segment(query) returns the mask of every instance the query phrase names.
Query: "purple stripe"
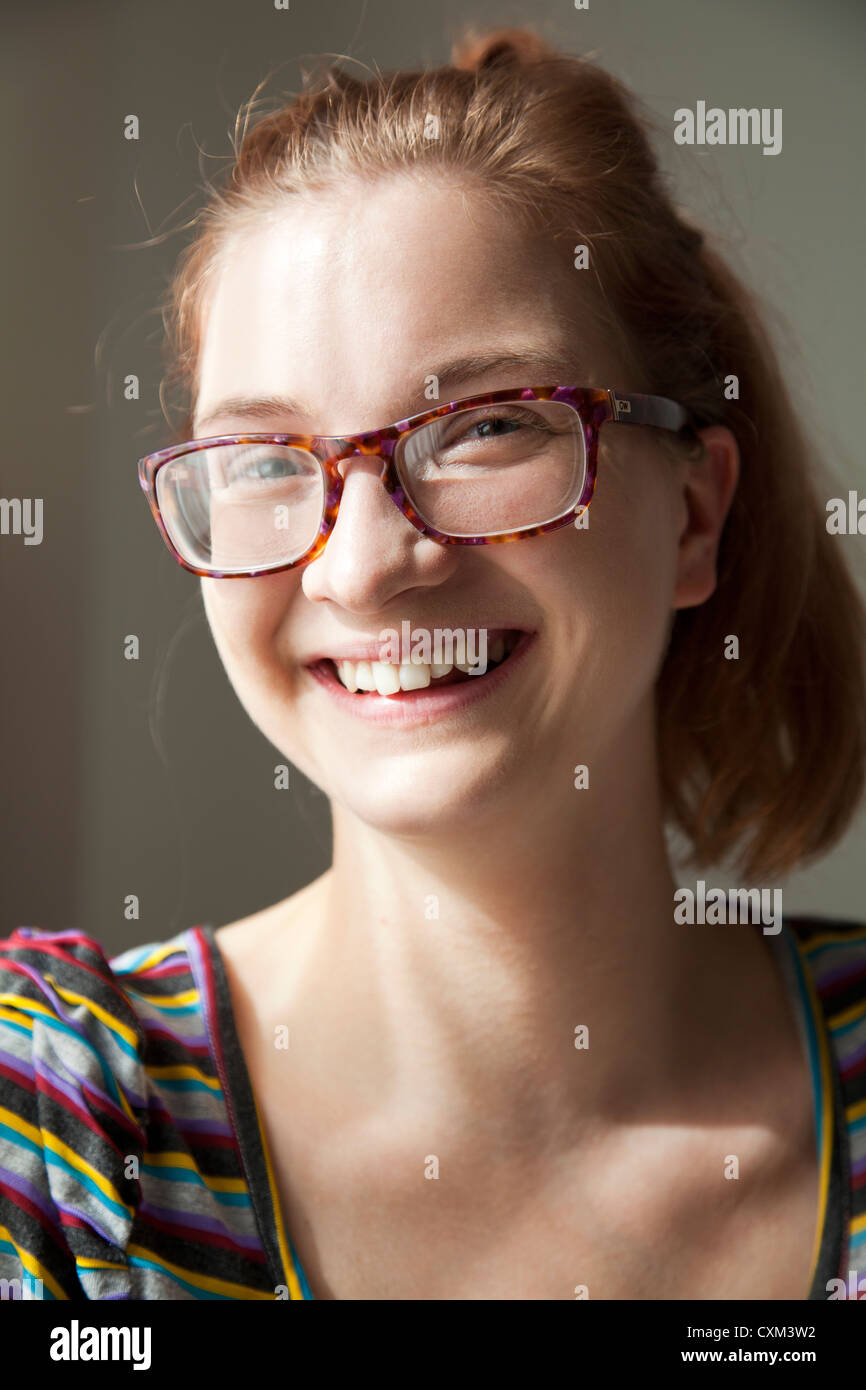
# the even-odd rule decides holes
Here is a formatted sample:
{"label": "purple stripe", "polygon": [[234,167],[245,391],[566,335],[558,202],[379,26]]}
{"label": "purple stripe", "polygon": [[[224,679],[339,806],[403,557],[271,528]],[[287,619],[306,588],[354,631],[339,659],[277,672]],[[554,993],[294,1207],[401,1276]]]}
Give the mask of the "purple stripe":
{"label": "purple stripe", "polygon": [[823,967],[819,964],[810,960],[810,964],[820,992],[826,990],[832,985],[844,983],[857,977],[866,978],[863,955],[861,954],[853,960],[848,959],[841,962],[835,961],[831,958]]}
{"label": "purple stripe", "polygon": [[36,1186],[28,1179],[19,1174],[4,1168],[0,1175],[7,1186],[13,1189],[26,1198],[35,1206],[49,1219],[56,1232],[63,1238],[62,1228],[59,1223],[58,1210],[56,1204],[46,1199]]}
{"label": "purple stripe", "polygon": [[77,1035],[91,1042],[87,1035],[84,1023],[75,1019],[66,1011],[66,1007],[46,978],[34,968],[21,961],[14,961],[16,972],[22,972],[31,980],[50,1003],[56,1015]]}
{"label": "purple stripe", "polygon": [[48,1200],[29,1179],[4,1168],[2,1172],[3,1180],[12,1188],[28,1199],[48,1218],[64,1245],[68,1245],[64,1229],[58,1222],[58,1213],[64,1212],[79,1219],[92,1229],[103,1239],[117,1249],[116,1239],[90,1215],[79,1208],[65,1203],[59,1199]]}
{"label": "purple stripe", "polygon": [[147,1201],[141,1201],[139,1211],[150,1215],[168,1224],[175,1226],[181,1225],[195,1228],[225,1237],[240,1248],[257,1252],[262,1248],[257,1236],[246,1236],[230,1229],[220,1219],[155,1205]]}
{"label": "purple stripe", "polygon": [[840,1062],[840,1069],[845,1076],[866,1058],[866,1039],[855,1048],[847,1049],[837,1037],[836,1044]]}
{"label": "purple stripe", "polygon": [[139,980],[151,978],[158,978],[171,972],[180,977],[181,972],[177,972],[177,957],[184,957],[183,947],[178,946],[172,953],[156,965],[145,969],[139,968],[129,973]]}
{"label": "purple stripe", "polygon": [[92,1079],[72,1066],[67,1058],[62,1058],[64,1066],[78,1084],[78,1091],[62,1079],[58,1075],[42,1058],[35,1056],[34,1061],[37,1076],[46,1079],[67,1095],[82,1101],[87,1093],[100,1099],[117,1119],[128,1126],[129,1120],[126,1114],[108,1094],[95,1084]]}
{"label": "purple stripe", "polygon": [[[85,1023],[76,1021],[66,1011],[59,997],[49,983],[36,970],[22,962],[15,963],[31,979],[50,1002],[57,1017],[64,1022],[75,1035],[100,1059],[100,1066],[112,1072],[104,1053],[99,1050],[88,1035]],[[142,1097],[134,1093],[129,1085],[125,1083],[124,1090],[132,1105],[142,1106],[144,1102]],[[74,1069],[64,1056],[64,1065],[83,1086],[85,1078]],[[124,1114],[111,1098],[104,1096],[116,1114]],[[36,1020],[44,1022],[38,1014]],[[89,1083],[91,1089],[97,1089]],[[105,1094],[97,1090],[97,1094]]]}
{"label": "purple stripe", "polygon": [[166,1112],[168,1120],[175,1125],[180,1132],[187,1133],[195,1133],[233,1138],[233,1131],[227,1122],[202,1118],[188,1118],[171,1115]]}
{"label": "purple stripe", "polygon": [[[58,1091],[79,1108],[83,1106],[83,1097],[81,1091],[64,1079],[43,1059],[39,1057],[34,1057],[34,1064],[37,1080],[48,1082],[54,1090]],[[112,1108],[116,1110],[115,1102],[109,1101]]]}
{"label": "purple stripe", "polygon": [[37,939],[47,942],[59,940],[66,940],[74,937],[80,938],[83,934],[75,929],[66,929],[62,931],[51,931],[47,929],[27,927],[18,927],[15,934],[26,939]]}
{"label": "purple stripe", "polygon": [[0,1061],[10,1069],[21,1075],[29,1080],[33,1079],[34,1073],[33,1068],[27,1061],[4,1049],[0,1049]]}
{"label": "purple stripe", "polygon": [[[26,1061],[0,1048],[0,1058],[7,1066],[29,1080],[36,1081],[37,1079],[50,1082],[53,1088],[65,1095],[69,1101],[81,1103],[85,1100],[82,1092],[63,1079],[45,1060],[39,1057],[34,1057],[34,1066],[29,1066]],[[92,1095],[98,1096],[118,1119],[128,1122],[128,1117],[121,1111],[112,1098],[69,1065],[65,1058],[63,1063],[81,1084],[82,1090],[86,1082],[87,1088]]]}
{"label": "purple stripe", "polygon": [[57,1203],[58,1209],[80,1220],[97,1234],[115,1250],[122,1254],[122,1250],[117,1246],[116,1238],[89,1213],[75,1206],[64,1203],[58,1200]]}
{"label": "purple stripe", "polygon": [[[221,1092],[208,1091],[204,1092],[197,1088],[180,1092],[171,1100],[172,1110],[166,1107],[165,1098],[156,1091],[149,1093],[146,1103],[147,1109],[153,1117],[163,1123],[168,1123],[178,1126],[191,1124],[197,1117],[184,1115],[177,1108],[187,1100],[194,1105],[211,1104],[217,1107],[224,1113],[225,1107]],[[211,1123],[211,1117],[207,1116],[205,1119],[207,1123]]]}
{"label": "purple stripe", "polygon": [[145,1017],[142,1021],[144,1026],[144,1031],[149,1034],[159,1033],[164,1036],[168,1036],[180,1044],[192,1047],[197,1046],[207,1050],[207,1036],[202,1032],[184,1034],[170,1027],[162,1021]]}

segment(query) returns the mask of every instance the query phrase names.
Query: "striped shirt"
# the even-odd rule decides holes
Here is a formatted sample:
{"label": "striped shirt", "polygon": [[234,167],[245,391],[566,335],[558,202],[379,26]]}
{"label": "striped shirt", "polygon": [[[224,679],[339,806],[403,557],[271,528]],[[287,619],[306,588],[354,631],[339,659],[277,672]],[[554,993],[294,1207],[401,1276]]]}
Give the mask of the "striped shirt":
{"label": "striped shirt", "polygon": [[[211,926],[195,926],[166,941],[140,946],[108,959],[96,941],[78,932],[21,928],[0,943],[0,1288],[3,1296],[57,1300],[309,1299],[313,1296],[285,1227],[264,1131],[233,1017],[226,970]],[[790,917],[772,941],[794,1010],[812,1076],[820,1186],[809,1300],[827,1300],[830,1280],[866,1276],[866,928],[820,918]]]}

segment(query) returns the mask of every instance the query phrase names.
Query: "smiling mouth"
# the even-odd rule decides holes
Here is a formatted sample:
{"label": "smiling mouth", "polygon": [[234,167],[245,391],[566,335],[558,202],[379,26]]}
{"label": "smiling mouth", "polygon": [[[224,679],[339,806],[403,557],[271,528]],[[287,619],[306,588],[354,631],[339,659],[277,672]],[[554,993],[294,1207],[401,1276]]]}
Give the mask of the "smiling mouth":
{"label": "smiling mouth", "polygon": [[473,675],[469,663],[403,663],[399,665],[387,662],[363,661],[357,662],[324,658],[314,665],[329,674],[345,689],[360,698],[368,694],[401,698],[412,697],[416,692],[468,681],[478,681],[506,662],[524,634],[518,630],[510,630],[488,643],[486,670]]}

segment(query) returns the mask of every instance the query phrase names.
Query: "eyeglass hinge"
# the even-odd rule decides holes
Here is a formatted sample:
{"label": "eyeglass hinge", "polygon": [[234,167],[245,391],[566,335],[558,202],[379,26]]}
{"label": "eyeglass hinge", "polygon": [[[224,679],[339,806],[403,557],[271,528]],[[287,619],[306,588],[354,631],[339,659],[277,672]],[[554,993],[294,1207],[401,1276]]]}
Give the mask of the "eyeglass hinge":
{"label": "eyeglass hinge", "polygon": [[617,421],[623,416],[631,415],[631,402],[625,399],[619,399],[611,389],[608,393],[615,421]]}

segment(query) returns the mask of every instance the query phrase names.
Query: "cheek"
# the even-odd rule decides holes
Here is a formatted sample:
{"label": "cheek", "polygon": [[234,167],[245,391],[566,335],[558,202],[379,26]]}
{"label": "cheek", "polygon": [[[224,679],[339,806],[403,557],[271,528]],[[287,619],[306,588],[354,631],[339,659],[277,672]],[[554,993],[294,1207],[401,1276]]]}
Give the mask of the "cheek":
{"label": "cheek", "polygon": [[587,535],[587,566],[600,611],[608,615],[611,625],[636,641],[640,634],[652,641],[656,628],[664,635],[673,601],[677,555],[676,499],[668,461],[638,439],[620,440],[617,455],[602,451],[596,495],[590,510],[590,529]]}
{"label": "cheek", "polygon": [[615,532],[599,525],[592,547],[593,555],[587,557],[585,593],[590,634],[588,642],[595,671],[594,690],[610,702],[610,717],[622,719],[652,692],[666,651],[676,572],[676,536],[662,497],[650,494],[641,498],[643,504],[619,513]]}
{"label": "cheek", "polygon": [[645,486],[626,488],[627,479],[607,475],[597,488],[586,530],[570,527],[528,546],[523,578],[539,599],[548,619],[554,668],[562,677],[550,684],[551,697],[580,725],[614,730],[653,688],[666,648],[676,572],[676,533],[666,488]]}
{"label": "cheek", "polygon": [[242,683],[248,685],[251,672],[264,673],[268,666],[278,664],[279,632],[286,619],[292,596],[299,586],[299,580],[292,573],[248,579],[202,579],[203,602],[215,644],[231,681],[237,690]]}

